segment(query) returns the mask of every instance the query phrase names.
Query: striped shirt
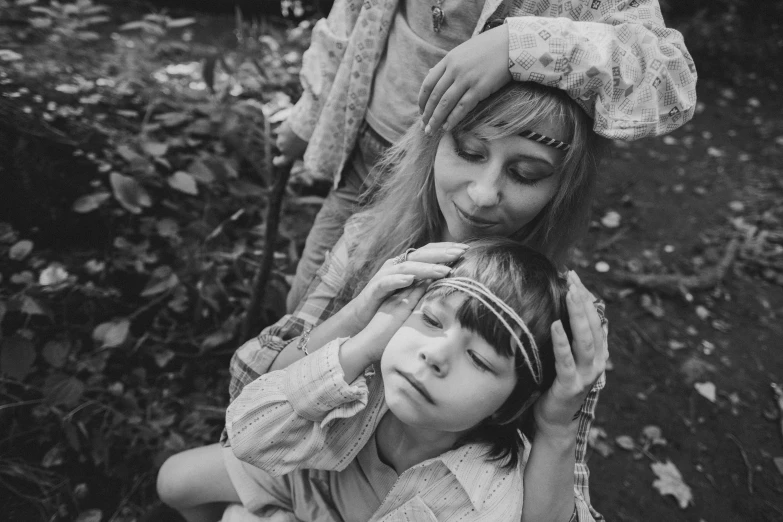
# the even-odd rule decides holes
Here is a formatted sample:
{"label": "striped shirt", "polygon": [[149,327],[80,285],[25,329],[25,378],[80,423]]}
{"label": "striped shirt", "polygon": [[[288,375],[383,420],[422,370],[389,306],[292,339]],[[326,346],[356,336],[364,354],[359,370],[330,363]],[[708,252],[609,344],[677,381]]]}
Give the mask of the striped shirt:
{"label": "striped shirt", "polygon": [[[388,408],[384,398],[383,381],[379,374],[368,379],[361,375],[351,386],[345,382],[338,355],[341,340],[335,340],[316,352],[279,371],[268,373],[247,386],[228,409],[226,427],[231,446],[236,457],[273,475],[281,475],[303,469],[344,470],[370,441]],[[505,469],[485,458],[487,444],[472,443],[447,452],[409,468],[399,476],[369,520],[389,522],[447,520],[458,521],[517,522],[521,519],[524,462],[512,469]]]}
{"label": "striped shirt", "polygon": [[[294,312],[281,318],[278,322],[266,328],[255,338],[248,341],[237,350],[231,360],[231,370],[230,394],[232,402],[239,396],[245,386],[267,372],[280,351],[290,343],[297,343],[305,328],[317,326],[333,315],[347,304],[347,298],[341,294],[347,283],[349,262],[357,245],[359,232],[362,226],[360,216],[353,216],[346,224],[344,234],[326,258],[310,285],[307,295]],[[594,419],[599,392],[605,385],[605,376],[602,375],[588,395],[580,410],[576,447],[576,459],[574,483],[575,505],[572,521],[603,521],[604,519],[590,504],[588,481],[589,471],[586,462],[587,442],[589,430]],[[605,335],[607,330],[603,302],[597,307],[604,322]],[[223,443],[229,445],[224,432]],[[521,488],[519,494],[521,500]]]}

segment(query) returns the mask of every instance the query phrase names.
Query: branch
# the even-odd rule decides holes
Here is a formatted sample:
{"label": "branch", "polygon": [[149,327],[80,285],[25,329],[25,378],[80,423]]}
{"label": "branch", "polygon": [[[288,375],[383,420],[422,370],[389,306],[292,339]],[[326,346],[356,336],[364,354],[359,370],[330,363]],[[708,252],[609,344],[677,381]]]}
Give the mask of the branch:
{"label": "branch", "polygon": [[251,300],[246,313],[241,335],[242,342],[246,341],[256,334],[261,326],[261,309],[274,258],[274,248],[277,238],[282,205],[286,190],[287,183],[290,176],[290,165],[281,167],[273,167],[276,180],[269,195],[269,200],[266,215],[266,224],[264,250],[262,260],[253,282]]}
{"label": "branch", "polygon": [[695,290],[706,290],[712,288],[722,281],[738,254],[740,243],[739,238],[733,238],[729,243],[722,259],[715,267],[704,270],[701,274],[689,276],[666,274],[638,274],[622,271],[614,272],[611,276],[613,280],[620,283],[631,284],[641,288],[658,291],[665,294],[678,295]]}

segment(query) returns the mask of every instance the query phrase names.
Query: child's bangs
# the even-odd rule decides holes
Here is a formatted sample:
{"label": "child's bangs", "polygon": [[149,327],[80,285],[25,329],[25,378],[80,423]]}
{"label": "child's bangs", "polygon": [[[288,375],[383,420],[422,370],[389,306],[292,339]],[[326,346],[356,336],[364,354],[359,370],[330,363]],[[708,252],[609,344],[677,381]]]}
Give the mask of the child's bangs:
{"label": "child's bangs", "polygon": [[[516,345],[507,329],[493,312],[475,298],[467,295],[456,289],[444,286],[427,292],[425,298],[429,300],[439,300],[444,299],[456,293],[465,298],[456,311],[455,317],[462,327],[478,335],[494,348],[497,353],[504,357],[517,357],[518,353]],[[508,324],[513,324],[513,320],[504,314],[504,318]],[[526,338],[520,332],[516,332],[524,343]],[[516,361],[522,362],[524,358],[520,357]]]}

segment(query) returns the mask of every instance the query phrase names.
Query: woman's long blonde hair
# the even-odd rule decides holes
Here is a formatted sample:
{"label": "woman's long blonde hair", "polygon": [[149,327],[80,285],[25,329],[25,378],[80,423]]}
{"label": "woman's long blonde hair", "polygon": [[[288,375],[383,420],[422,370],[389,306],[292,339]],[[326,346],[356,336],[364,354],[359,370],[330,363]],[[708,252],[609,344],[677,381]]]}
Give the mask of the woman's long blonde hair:
{"label": "woman's long blonde hair", "polygon": [[[598,166],[606,148],[605,141],[592,131],[592,121],[564,91],[534,83],[513,82],[482,102],[453,129],[454,133],[475,132],[484,140],[516,135],[525,130],[535,130],[555,121],[559,128],[558,139],[572,144],[559,166],[560,182],[552,198],[536,217],[511,238],[543,253],[558,265],[563,263],[570,247],[584,232],[588,223],[590,207]],[[437,150],[443,131],[427,137],[417,124],[413,126],[386,154],[370,175],[374,181],[372,200],[358,218],[362,223],[358,246],[353,253],[349,273],[355,274],[345,290],[348,298],[358,292],[386,260],[410,248],[418,248],[430,242],[441,241],[444,224],[436,196],[432,172]]]}

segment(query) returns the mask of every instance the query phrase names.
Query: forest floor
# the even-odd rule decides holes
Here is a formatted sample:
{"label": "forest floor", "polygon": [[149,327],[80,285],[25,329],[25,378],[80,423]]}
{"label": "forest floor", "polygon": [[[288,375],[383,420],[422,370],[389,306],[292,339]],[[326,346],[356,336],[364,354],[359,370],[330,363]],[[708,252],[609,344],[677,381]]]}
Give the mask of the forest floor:
{"label": "forest floor", "polygon": [[[0,503],[6,520],[133,521],[155,503],[154,479],[157,468],[172,452],[218,440],[227,399],[228,360],[238,341],[264,241],[263,221],[270,178],[268,136],[298,92],[296,73],[310,32],[291,23],[243,24],[238,44],[234,17],[176,12],[145,19],[144,4],[113,4],[105,11],[84,0],[75,14],[31,2],[0,0],[0,144],[6,154],[0,161],[0,335]],[[611,364],[590,442],[591,502],[608,520],[765,521],[783,520],[783,397],[773,387],[783,383],[783,113],[781,72],[760,70],[757,61],[695,53],[700,74],[698,111],[692,121],[668,137],[614,145],[594,208],[594,223],[572,260],[587,286],[608,302]],[[263,318],[266,323],[282,313],[285,287],[326,184],[309,184],[296,172],[287,197]],[[692,50],[707,47],[699,38],[737,45],[722,32],[700,33],[691,25]],[[758,35],[768,48],[780,45],[770,33]]]}

